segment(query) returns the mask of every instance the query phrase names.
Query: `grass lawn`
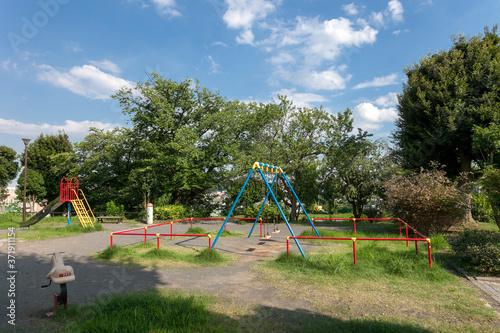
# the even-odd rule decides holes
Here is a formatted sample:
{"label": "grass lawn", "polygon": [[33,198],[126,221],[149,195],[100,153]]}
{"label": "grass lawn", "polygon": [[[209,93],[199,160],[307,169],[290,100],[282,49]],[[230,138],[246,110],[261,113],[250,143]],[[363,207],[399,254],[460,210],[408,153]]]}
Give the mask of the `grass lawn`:
{"label": "grass lawn", "polygon": [[274,261],[259,265],[255,269],[261,279],[282,292],[283,297],[307,302],[327,316],[370,323],[377,322],[376,331],[394,331],[390,328],[405,326],[415,331],[429,332],[498,332],[500,328],[500,316],[483,304],[478,290],[463,283],[461,279],[446,269],[446,263],[440,254],[434,255],[433,270],[429,269],[426,252],[422,251],[417,255],[403,244],[386,246],[375,242],[360,242],[357,246],[357,266],[353,265],[352,245],[344,243],[334,243],[328,248],[322,248],[316,253],[308,254],[306,259],[293,252],[288,260],[285,252]]}
{"label": "grass lawn", "polygon": [[162,239],[160,242],[160,248],[158,251],[156,243],[140,243],[123,247],[115,245],[114,246],[94,255],[95,259],[108,263],[122,265],[130,267],[136,266],[157,268],[174,267],[178,267],[187,268],[197,266],[218,266],[231,264],[237,259],[233,256],[221,254],[215,249],[209,250],[208,247],[200,248],[168,247],[164,246],[170,239]]}

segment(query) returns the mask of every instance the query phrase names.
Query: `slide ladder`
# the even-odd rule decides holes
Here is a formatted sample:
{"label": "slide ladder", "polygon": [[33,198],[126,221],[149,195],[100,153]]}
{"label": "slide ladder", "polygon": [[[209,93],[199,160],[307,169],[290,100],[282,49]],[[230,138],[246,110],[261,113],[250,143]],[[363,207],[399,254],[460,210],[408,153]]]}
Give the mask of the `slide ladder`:
{"label": "slide ladder", "polygon": [[81,225],[85,228],[89,227],[93,227],[96,220],[94,215],[92,211],[82,190],[80,188],[79,191],[81,197],[75,192],[77,191],[71,190],[76,193],[76,198],[71,201],[73,207],[80,221]]}

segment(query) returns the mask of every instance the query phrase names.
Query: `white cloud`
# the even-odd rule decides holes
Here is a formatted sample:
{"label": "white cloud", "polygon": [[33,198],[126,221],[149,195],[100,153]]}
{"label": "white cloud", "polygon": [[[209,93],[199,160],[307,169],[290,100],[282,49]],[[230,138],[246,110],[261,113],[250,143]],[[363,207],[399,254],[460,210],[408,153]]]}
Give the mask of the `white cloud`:
{"label": "white cloud", "polygon": [[297,93],[295,88],[291,89],[282,89],[278,91],[273,92],[273,95],[282,95],[287,96],[288,99],[292,100],[294,105],[298,107],[306,107],[310,108],[313,104],[317,105],[318,103],[327,102],[328,100],[323,96],[317,94],[311,93]]}
{"label": "white cloud", "polygon": [[403,6],[400,1],[396,0],[392,0],[388,2],[387,8],[383,11],[379,12],[372,12],[370,16],[370,20],[377,26],[386,26],[387,21],[391,20],[394,22],[399,23],[404,21],[403,14],[404,11]]}
{"label": "white cloud", "polygon": [[356,15],[358,14],[358,10],[356,5],[353,3],[349,3],[351,4],[343,5],[342,8],[346,13],[346,14],[351,15]]}
{"label": "white cloud", "polygon": [[271,57],[270,60],[271,63],[276,64],[283,64],[290,63],[294,62],[295,59],[290,53],[282,51],[276,55]]}
{"label": "white cloud", "polygon": [[210,73],[214,74],[216,73],[220,73],[220,64],[216,63],[214,59],[209,55],[205,57],[205,60],[209,63],[210,69]]}
{"label": "white cloud", "polygon": [[388,10],[392,19],[396,22],[402,22],[403,20],[403,7],[401,3],[397,0],[391,0],[388,4]]}
{"label": "white cloud", "polygon": [[380,108],[372,104],[373,103],[363,102],[355,107],[354,110],[357,113],[365,120],[372,122],[381,122],[394,121],[397,117],[396,107]]}
{"label": "white cloud", "polygon": [[223,14],[223,19],[229,28],[237,29],[241,29],[242,31],[236,39],[238,43],[245,44],[252,44],[254,39],[252,28],[255,22],[263,19],[270,13],[274,11],[276,7],[271,1],[263,0],[224,0],[228,7],[227,11]]}
{"label": "white cloud", "polygon": [[373,104],[383,107],[392,107],[397,105],[398,103],[398,93],[394,92],[391,92],[387,94],[388,95],[378,97],[374,102],[373,100]]}
{"label": "white cloud", "polygon": [[227,43],[226,45],[225,43],[220,41],[217,41],[213,43],[212,42],[211,46],[218,46],[227,47]]}
{"label": "white cloud", "polygon": [[41,81],[47,82],[53,85],[67,89],[75,93],[91,99],[98,99],[105,100],[110,99],[110,96],[118,91],[123,86],[131,88],[135,85],[133,82],[121,78],[112,74],[105,73],[95,66],[91,65],[76,66],[67,71],[60,71],[48,65],[38,65],[39,72],[36,77]]}
{"label": "white cloud", "polygon": [[379,87],[391,85],[396,84],[398,83],[397,79],[398,75],[395,73],[389,75],[381,77],[377,77],[370,81],[365,82],[358,84],[353,87],[353,89],[359,89],[371,87]]}
{"label": "white cloud", "polygon": [[350,46],[360,47],[364,44],[371,44],[375,42],[378,31],[369,26],[365,26],[358,30],[353,27],[353,23],[348,19],[342,18],[323,21],[319,21],[318,18],[309,19],[305,18],[299,18],[295,29],[290,33],[302,39],[306,46],[302,51],[309,60],[315,62],[326,60],[335,60],[339,55],[343,47],[352,47]]}
{"label": "white cloud", "polygon": [[311,71],[306,73],[301,81],[303,85],[311,89],[318,90],[332,90],[345,89],[346,83],[348,81],[351,79],[351,74],[344,77],[337,72],[333,67],[329,69],[324,71],[319,72],[315,71]]}
{"label": "white cloud", "polygon": [[175,9],[176,5],[175,0],[152,0],[153,3],[156,7],[158,12],[162,15],[166,15],[172,17],[181,16],[181,13]]}
{"label": "white cloud", "polygon": [[114,74],[118,74],[122,72],[118,65],[117,65],[111,61],[106,59],[99,61],[89,61],[90,64],[95,66],[103,70],[110,72]]}
{"label": "white cloud", "polygon": [[17,121],[13,119],[6,119],[0,118],[0,133],[15,135],[35,136],[40,133],[49,134],[55,134],[62,130],[69,134],[72,134],[78,136],[83,136],[87,134],[90,127],[93,127],[105,130],[110,130],[117,127],[121,127],[121,124],[106,123],[94,121],[81,121],[79,122],[70,120],[66,120],[63,125],[52,125],[47,123],[39,124],[25,123]]}
{"label": "white cloud", "polygon": [[398,93],[392,92],[384,96],[378,97],[375,101],[369,102],[364,102],[359,104],[353,109],[356,126],[354,127],[359,127],[365,130],[379,130],[385,122],[393,122],[398,118],[396,106],[398,102],[397,97]]}

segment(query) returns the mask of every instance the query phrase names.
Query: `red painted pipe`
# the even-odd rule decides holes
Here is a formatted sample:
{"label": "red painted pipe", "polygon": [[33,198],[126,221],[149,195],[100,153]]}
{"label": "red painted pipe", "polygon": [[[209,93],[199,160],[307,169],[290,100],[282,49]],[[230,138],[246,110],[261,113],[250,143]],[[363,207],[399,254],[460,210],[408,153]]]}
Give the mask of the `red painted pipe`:
{"label": "red painted pipe", "polygon": [[287,258],[289,258],[289,238],[288,236],[286,240],[287,246]]}
{"label": "red painted pipe", "polygon": [[429,239],[427,239],[428,245],[428,250],[429,262],[430,268],[432,271],[432,264],[431,249],[431,240]]}
{"label": "red painted pipe", "polygon": [[427,241],[429,245],[428,249],[429,251],[429,261],[430,267],[432,270],[431,252],[430,243],[430,239],[419,239],[415,238],[411,239],[407,238],[404,239],[400,238],[355,238],[333,237],[319,237],[293,236],[288,236],[287,239],[287,255],[288,253],[288,239],[319,239],[342,240],[353,240],[353,253],[355,266],[357,261],[356,257],[356,253],[355,244],[356,240],[369,240],[373,241],[377,240],[384,241],[415,241],[417,244],[417,241]]}
{"label": "red painted pipe", "polygon": [[353,219],[354,231],[355,236],[356,234],[356,218]]}
{"label": "red painted pipe", "polygon": [[[408,238],[408,226],[405,222],[406,236],[407,240]],[[407,248],[409,245],[408,240],[406,243]]]}
{"label": "red painted pipe", "polygon": [[110,233],[110,247],[112,250],[113,244],[113,233]]}
{"label": "red painted pipe", "polygon": [[354,265],[358,264],[357,263],[356,254],[356,238],[352,238],[353,244],[353,251],[354,261]]}
{"label": "red painted pipe", "polygon": [[[416,240],[415,242],[415,246],[416,254],[418,254],[418,245]],[[417,234],[416,229],[414,233],[414,237],[415,239],[418,235],[418,232]]]}
{"label": "red painted pipe", "polygon": [[[173,234],[173,222],[170,223],[171,230],[171,234]],[[171,236],[171,239],[173,239],[173,236]]]}
{"label": "red painted pipe", "polygon": [[211,251],[211,237],[212,236],[208,235],[209,243],[209,251]]}
{"label": "red painted pipe", "polygon": [[147,227],[144,227],[144,237],[145,245],[147,242],[147,235],[146,237],[147,229],[149,227],[145,226]]}
{"label": "red painted pipe", "polygon": [[159,252],[160,248],[160,237],[159,239],[160,235],[158,234],[156,234],[157,238],[157,249]]}

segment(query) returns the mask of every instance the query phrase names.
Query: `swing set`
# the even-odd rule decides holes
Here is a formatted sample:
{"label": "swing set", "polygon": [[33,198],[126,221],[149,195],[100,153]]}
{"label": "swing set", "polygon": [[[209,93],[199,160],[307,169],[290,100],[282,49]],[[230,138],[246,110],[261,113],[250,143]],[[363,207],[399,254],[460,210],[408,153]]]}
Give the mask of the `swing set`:
{"label": "swing set", "polygon": [[[244,190],[254,171],[258,170],[267,188],[267,192],[260,209],[248,236],[250,238],[264,208],[264,207],[270,196],[276,205],[281,215],[285,222],[292,237],[296,237],[279,203],[276,196],[273,192],[273,188],[276,183],[280,181],[289,188],[291,192],[299,204],[301,208],[318,237],[321,237],[308,214],[286,176],[283,170],[279,167],[258,162],[255,162],[252,167],[242,187],[220,229],[213,243],[212,248],[214,248],[220,236],[232,214]],[[297,239],[298,238],[293,238],[299,250],[305,259],[305,255]],[[278,233],[279,230],[276,225],[272,233]],[[266,177],[266,174],[274,174],[274,177]],[[270,238],[268,230],[264,238]]]}

